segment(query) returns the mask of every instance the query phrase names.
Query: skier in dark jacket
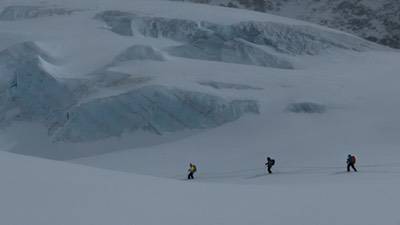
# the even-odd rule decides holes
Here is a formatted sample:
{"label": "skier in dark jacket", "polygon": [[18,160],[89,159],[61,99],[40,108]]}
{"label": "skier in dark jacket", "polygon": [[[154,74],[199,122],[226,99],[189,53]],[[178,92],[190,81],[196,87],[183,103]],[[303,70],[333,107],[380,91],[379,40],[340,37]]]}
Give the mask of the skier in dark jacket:
{"label": "skier in dark jacket", "polygon": [[350,154],[349,153],[347,160],[347,172],[350,172],[350,168],[352,168],[356,173],[357,171],[356,167],[355,169],[356,157]]}
{"label": "skier in dark jacket", "polygon": [[193,177],[194,174],[197,170],[197,168],[194,164],[190,163],[188,171],[189,172],[188,177],[189,181],[190,179],[194,179],[194,175]]}
{"label": "skier in dark jacket", "polygon": [[272,173],[271,169],[274,164],[275,164],[275,160],[269,157],[267,157],[267,162],[265,164],[267,167],[267,171],[270,175]]}

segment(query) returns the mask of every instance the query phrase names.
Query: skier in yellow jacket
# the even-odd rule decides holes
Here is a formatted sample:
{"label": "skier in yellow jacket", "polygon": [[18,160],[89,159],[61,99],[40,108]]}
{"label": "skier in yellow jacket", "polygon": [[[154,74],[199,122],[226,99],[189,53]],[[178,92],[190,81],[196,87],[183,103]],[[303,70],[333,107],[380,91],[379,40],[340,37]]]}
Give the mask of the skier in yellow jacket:
{"label": "skier in yellow jacket", "polygon": [[189,181],[190,179],[194,179],[194,175],[193,177],[194,174],[197,170],[197,168],[194,164],[190,163],[188,171],[189,172],[188,177]]}

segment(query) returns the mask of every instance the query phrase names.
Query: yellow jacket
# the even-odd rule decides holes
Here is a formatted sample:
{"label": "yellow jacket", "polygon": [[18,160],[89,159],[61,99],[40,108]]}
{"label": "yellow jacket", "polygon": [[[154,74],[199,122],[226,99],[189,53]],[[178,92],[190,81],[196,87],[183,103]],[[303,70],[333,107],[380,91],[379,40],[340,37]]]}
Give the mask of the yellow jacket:
{"label": "yellow jacket", "polygon": [[189,169],[190,170],[188,171],[193,173],[197,171],[197,169],[195,165],[191,165]]}

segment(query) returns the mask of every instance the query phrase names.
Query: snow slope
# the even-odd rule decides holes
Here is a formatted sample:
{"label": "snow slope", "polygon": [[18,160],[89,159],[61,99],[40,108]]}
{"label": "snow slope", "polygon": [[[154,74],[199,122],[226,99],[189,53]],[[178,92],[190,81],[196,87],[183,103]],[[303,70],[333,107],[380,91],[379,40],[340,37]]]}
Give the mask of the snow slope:
{"label": "snow slope", "polygon": [[399,199],[398,191],[400,182],[397,170],[380,174],[344,174],[330,175],[335,182],[323,183],[300,183],[294,182],[284,186],[273,184],[263,186],[218,184],[205,184],[194,182],[176,181],[94,169],[57,162],[26,157],[0,152],[0,170],[2,181],[0,211],[0,220],[3,224],[60,225],[85,225],[89,224],[106,225],[113,224],[117,225],[134,224],[150,225],[157,224],[219,224],[223,225],[248,224],[317,224],[325,225],[340,224],[346,225],[361,224],[380,224],[397,225],[400,221],[397,206]]}
{"label": "snow slope", "polygon": [[[364,40],[349,34],[313,24],[271,15],[242,10],[170,1],[128,0],[55,0],[50,3],[39,1],[18,0],[0,2],[0,41],[0,165],[2,181],[0,195],[0,222],[7,224],[145,224],[295,224],[347,225],[362,224],[400,224],[397,207],[400,168],[399,139],[400,132],[399,113],[399,52]],[[345,158],[350,152],[357,156],[359,173],[345,173]],[[199,170],[193,183],[184,181],[188,162],[194,162]],[[273,175],[265,175],[264,161],[267,154],[277,160]],[[60,160],[53,161],[12,154],[16,153]]]}
{"label": "snow slope", "polygon": [[[240,83],[262,88],[261,90],[250,90],[220,89],[224,92],[243,94],[258,101],[262,107],[259,115],[247,117],[213,130],[191,136],[179,141],[141,148],[128,149],[124,151],[74,160],[76,162],[99,167],[129,172],[138,172],[150,175],[173,178],[183,177],[187,162],[193,161],[199,165],[199,180],[218,182],[261,183],[269,183],[272,178],[246,179],[250,177],[264,174],[263,163],[267,154],[277,158],[276,172],[283,175],[285,180],[293,179],[306,183],[312,180],[321,180],[328,182],[332,176],[320,176],[344,171],[346,154],[353,153],[359,157],[360,166],[365,166],[362,170],[379,173],[386,170],[385,165],[399,162],[399,142],[400,128],[397,116],[400,112],[396,98],[399,91],[397,87],[399,79],[397,72],[400,68],[397,64],[398,53],[374,52],[366,54],[335,57],[330,61],[322,62],[314,68],[300,71],[273,71],[267,72],[263,69],[253,69],[223,65],[212,65],[214,70],[228,72],[219,74],[220,80],[241,81]],[[289,110],[293,103],[300,105],[305,102],[310,102],[324,108],[315,112],[311,110]],[[168,69],[163,67],[155,70],[164,72]],[[144,70],[151,71],[151,68],[142,65]],[[212,68],[210,64],[198,67]],[[243,81],[242,74],[246,74],[246,82]],[[377,171],[370,168],[378,165]],[[235,76],[229,71],[237,71]]]}

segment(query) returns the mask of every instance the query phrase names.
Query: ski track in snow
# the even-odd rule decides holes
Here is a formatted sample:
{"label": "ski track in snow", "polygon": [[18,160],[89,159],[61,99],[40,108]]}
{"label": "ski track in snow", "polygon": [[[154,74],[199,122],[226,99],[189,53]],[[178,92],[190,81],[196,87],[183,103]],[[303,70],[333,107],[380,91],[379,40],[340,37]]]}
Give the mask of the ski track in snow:
{"label": "ski track in snow", "polygon": [[[1,222],[8,224],[57,224],[61,225],[74,224],[80,225],[93,224],[104,225],[121,224],[186,224],[190,221],[197,224],[264,224],[267,217],[270,224],[319,224],[323,225],[342,224],[375,224],[383,221],[390,225],[396,225],[399,220],[397,206],[399,199],[397,194],[399,182],[398,175],[389,175],[383,180],[371,180],[370,177],[352,173],[345,176],[335,176],[343,179],[330,183],[296,182],[286,185],[267,184],[261,185],[204,184],[195,179],[193,182],[172,180],[97,169],[64,163],[0,152],[0,174],[3,181],[0,196],[2,200],[0,207]],[[268,176],[261,176],[257,179],[272,179],[281,176],[286,176],[283,172]],[[350,198],[353,204],[347,204]]]}

